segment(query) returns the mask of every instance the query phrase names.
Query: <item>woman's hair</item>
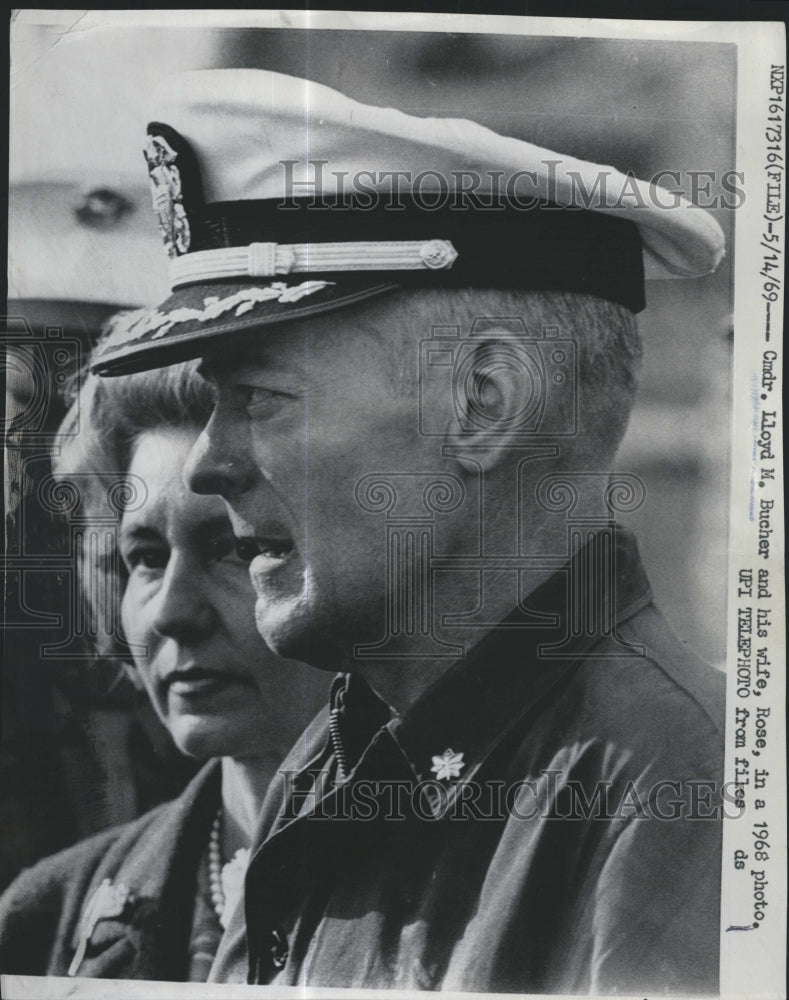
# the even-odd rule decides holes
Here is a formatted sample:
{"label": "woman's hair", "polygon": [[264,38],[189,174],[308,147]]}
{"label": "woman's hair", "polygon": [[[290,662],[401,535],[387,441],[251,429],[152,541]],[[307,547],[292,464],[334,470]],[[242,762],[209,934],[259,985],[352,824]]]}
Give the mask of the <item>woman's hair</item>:
{"label": "woman's hair", "polygon": [[137,439],[146,432],[164,428],[203,428],[212,412],[211,386],[197,374],[197,361],[112,379],[85,374],[73,392],[70,408],[57,431],[52,454],[53,474],[64,508],[69,511],[80,602],[75,615],[100,657],[130,659],[120,628],[120,604],[127,580],[126,571],[118,552],[117,535],[124,506],[145,502],[145,483],[129,481],[128,471]]}
{"label": "woman's hair", "polygon": [[188,362],[151,371],[113,378],[104,378],[89,374],[85,376],[58,431],[53,452],[53,468],[57,478],[88,475],[106,479],[125,475],[135,443],[143,433],[163,427],[203,427],[212,411],[212,394],[209,384],[197,374],[197,362]]}

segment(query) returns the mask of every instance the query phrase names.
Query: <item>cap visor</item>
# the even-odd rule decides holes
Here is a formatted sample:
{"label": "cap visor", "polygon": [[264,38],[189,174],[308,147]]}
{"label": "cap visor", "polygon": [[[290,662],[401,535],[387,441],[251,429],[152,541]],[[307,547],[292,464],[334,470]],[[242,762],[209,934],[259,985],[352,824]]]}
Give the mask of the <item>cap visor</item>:
{"label": "cap visor", "polygon": [[125,322],[119,322],[104,342],[103,348],[91,364],[92,372],[106,376],[117,376],[162,367],[208,354],[230,336],[306,318],[350,306],[398,288],[398,284],[368,276],[353,275],[330,281],[317,276],[307,281],[282,280],[254,283],[248,279],[192,285],[177,290],[157,308],[134,314]]}

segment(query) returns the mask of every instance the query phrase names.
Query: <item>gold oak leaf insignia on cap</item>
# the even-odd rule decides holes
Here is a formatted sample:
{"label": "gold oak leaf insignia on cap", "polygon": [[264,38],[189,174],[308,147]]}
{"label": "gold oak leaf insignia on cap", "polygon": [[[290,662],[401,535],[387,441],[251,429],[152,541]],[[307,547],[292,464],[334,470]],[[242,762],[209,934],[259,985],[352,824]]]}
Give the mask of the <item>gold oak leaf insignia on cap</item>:
{"label": "gold oak leaf insignia on cap", "polygon": [[294,303],[335,283],[319,280],[305,282],[291,287],[282,282],[275,282],[267,286],[245,288],[223,298],[212,296],[204,297],[204,309],[183,306],[166,312],[158,310],[136,310],[119,313],[105,327],[104,349],[108,350],[136,340],[150,334],[150,339],[155,340],[164,336],[175,326],[189,322],[205,322],[217,319],[225,313],[232,311],[237,318],[249,312],[260,302]]}
{"label": "gold oak leaf insignia on cap", "polygon": [[191,231],[184,207],[180,172],[176,164],[178,155],[163,137],[156,135],[148,135],[144,153],[148,167],[154,210],[157,216],[161,233],[169,256],[174,258],[188,251],[191,243]]}

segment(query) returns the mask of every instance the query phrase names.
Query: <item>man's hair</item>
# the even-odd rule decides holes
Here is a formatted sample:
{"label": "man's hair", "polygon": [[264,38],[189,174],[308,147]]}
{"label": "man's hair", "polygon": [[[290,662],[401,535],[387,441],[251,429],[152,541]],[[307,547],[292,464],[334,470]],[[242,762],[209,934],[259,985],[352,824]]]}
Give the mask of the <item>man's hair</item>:
{"label": "man's hair", "polygon": [[577,384],[578,434],[563,445],[563,461],[579,468],[601,461],[611,461],[624,435],[637,390],[642,350],[635,317],[626,307],[593,296],[569,292],[463,288],[404,291],[378,301],[390,302],[400,333],[392,337],[391,324],[372,323],[379,336],[388,339],[391,349],[393,378],[400,381],[404,389],[423,373],[418,372],[418,341],[429,338],[435,325],[459,325],[462,338],[467,336],[475,320],[490,320],[496,317],[521,317],[530,338],[541,339],[546,328],[558,329],[558,337],[574,340],[577,346]]}
{"label": "man's hair", "polygon": [[211,386],[197,374],[197,362],[191,362],[118,378],[102,378],[89,374],[82,376],[69,410],[58,429],[52,454],[53,474],[73,508],[89,532],[95,524],[104,543],[101,559],[96,558],[94,546],[83,544],[81,557],[76,567],[80,597],[98,655],[129,658],[124,644],[108,633],[108,624],[119,626],[118,606],[128,579],[112,535],[124,500],[132,503],[137,491],[126,479],[136,440],[146,432],[166,428],[202,428],[210,417],[213,403]]}

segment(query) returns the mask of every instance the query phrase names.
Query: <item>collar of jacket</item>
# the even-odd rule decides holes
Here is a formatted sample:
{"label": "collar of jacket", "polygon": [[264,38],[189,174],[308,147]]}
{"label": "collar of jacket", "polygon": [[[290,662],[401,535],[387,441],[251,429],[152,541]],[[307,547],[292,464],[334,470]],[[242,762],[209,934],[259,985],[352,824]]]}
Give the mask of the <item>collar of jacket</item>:
{"label": "collar of jacket", "polygon": [[120,916],[99,920],[91,933],[85,956],[76,973],[78,977],[175,980],[185,979],[198,863],[207,843],[211,824],[220,798],[221,770],[219,761],[211,761],[196,775],[178,799],[159,807],[129,826],[113,844],[97,868],[83,903],[81,917],[71,941],[75,952],[79,944],[86,909],[102,882],[108,878],[114,886],[125,886],[131,894]]}
{"label": "collar of jacket", "polygon": [[[381,722],[379,712],[370,713],[379,726],[368,725],[368,742],[352,772],[352,778],[390,777],[379,772],[380,756],[393,740],[408,767],[397,776],[440,787],[433,799],[436,818],[450,806],[464,784],[472,780],[486,758],[513,727],[549,697],[552,690],[588,658],[604,656],[644,656],[644,651],[618,638],[615,628],[653,600],[634,537],[623,529],[595,534],[567,565],[555,573],[529,596],[527,609],[516,609],[496,628],[487,633],[465,657],[452,664],[403,717]],[[359,676],[345,675],[337,679],[331,693],[333,706],[342,700],[350,710],[357,704],[369,713],[371,691]],[[442,768],[439,760],[451,751],[458,764]],[[606,570],[588,587],[593,565]],[[344,729],[361,730],[366,724],[348,719]]]}
{"label": "collar of jacket", "polygon": [[[618,638],[616,628],[653,600],[633,536],[619,529],[611,538],[610,565],[614,573],[599,619],[610,626],[605,633],[570,622],[567,608],[581,571],[589,567],[581,553],[527,598],[530,617],[548,616],[541,624],[524,627],[518,611],[482,638],[466,657],[456,662],[431,686],[403,717],[381,722],[378,707],[372,713],[378,725],[345,782],[332,784],[333,754],[328,729],[328,709],[321,711],[283,764],[264,801],[254,855],[247,874],[246,919],[250,982],[265,982],[272,973],[264,930],[277,925],[300,890],[310,892],[354,854],[351,828],[376,831],[375,851],[385,851],[385,838],[403,826],[399,823],[354,823],[348,801],[365,781],[383,807],[374,815],[383,820],[395,785],[440,784],[446,793],[436,798],[419,798],[422,808],[432,808],[432,815],[420,818],[437,820],[446,815],[466,784],[473,779],[498,744],[551,697],[552,692],[590,657],[645,655]],[[349,711],[369,709],[377,700],[360,676],[340,675],[332,690],[332,708],[340,703]],[[433,759],[450,749],[463,755],[463,767],[458,777],[441,781],[433,770]],[[419,837],[427,836],[430,829],[439,837],[443,823],[420,823]],[[365,721],[353,720],[360,737]]]}

